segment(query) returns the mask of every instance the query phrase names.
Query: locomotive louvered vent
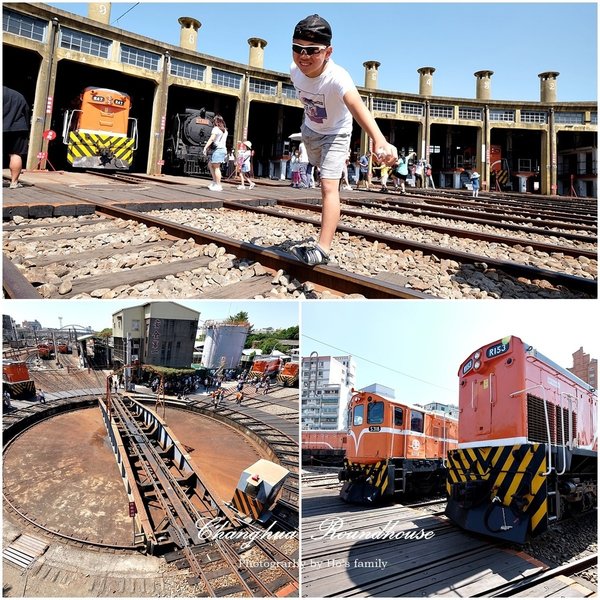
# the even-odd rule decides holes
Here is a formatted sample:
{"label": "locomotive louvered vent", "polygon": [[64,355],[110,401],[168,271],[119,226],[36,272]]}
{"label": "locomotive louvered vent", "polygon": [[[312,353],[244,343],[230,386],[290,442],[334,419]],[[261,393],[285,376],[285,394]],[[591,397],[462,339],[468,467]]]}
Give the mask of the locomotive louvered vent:
{"label": "locomotive louvered vent", "polygon": [[[557,444],[564,444],[566,440],[568,440],[569,435],[568,428],[569,427],[568,420],[568,411],[565,409],[558,406],[554,406],[556,418],[557,440]],[[564,440],[563,437],[563,431],[564,433]]]}
{"label": "locomotive louvered vent", "polygon": [[[527,399],[528,429],[528,440],[532,442],[547,443],[548,437],[544,407],[544,400],[528,394]],[[548,405],[548,415],[551,441],[555,444],[556,438],[555,413],[552,409],[552,405]]]}

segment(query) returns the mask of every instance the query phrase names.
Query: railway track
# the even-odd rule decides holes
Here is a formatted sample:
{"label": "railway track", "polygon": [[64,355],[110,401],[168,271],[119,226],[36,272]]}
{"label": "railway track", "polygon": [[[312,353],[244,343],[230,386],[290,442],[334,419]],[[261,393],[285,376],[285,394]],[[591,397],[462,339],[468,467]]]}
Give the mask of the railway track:
{"label": "railway track", "polygon": [[337,497],[337,490],[307,487],[303,496],[303,559],[306,566],[303,575],[303,594],[310,596],[339,597],[426,597],[449,596],[460,597],[555,596],[590,596],[595,593],[589,588],[585,589],[565,577],[595,568],[596,556],[551,570],[543,563],[512,546],[463,532],[435,510],[435,506],[444,502],[438,499],[414,504],[387,504],[376,507],[347,505]]}
{"label": "railway track", "polygon": [[[93,202],[96,213],[90,220],[101,229],[88,235],[97,241],[84,249],[85,229],[71,235],[64,226],[35,234],[35,225],[50,227],[50,222],[5,226],[4,285],[6,296],[12,298],[39,297],[40,292],[47,297],[144,297],[144,291],[177,297],[281,297],[280,293],[303,297],[316,297],[325,292],[335,295],[357,295],[369,298],[409,298],[458,297],[464,293],[481,297],[540,297],[596,297],[594,234],[565,232],[565,239],[558,242],[533,241],[503,234],[410,221],[382,214],[372,215],[364,206],[343,219],[359,219],[362,227],[343,225],[339,228],[340,240],[350,251],[338,264],[309,268],[295,260],[287,251],[289,244],[268,241],[269,231],[289,228],[290,221],[305,231],[316,231],[320,220],[282,211],[285,205],[295,211],[321,210],[316,206],[280,200],[278,209],[251,207],[246,202],[224,200],[224,207],[240,213],[242,225],[233,228],[240,231],[258,217],[269,216],[259,237],[229,236],[195,218],[196,211],[161,210],[160,217],[120,208],[108,202],[97,200]],[[453,240],[474,238],[489,249],[492,256],[457,250]],[[400,226],[438,235],[437,244],[416,241],[396,232]],[[528,256],[514,260],[494,257],[496,247],[510,248]],[[535,229],[532,222],[512,225],[514,231]],[[588,261],[583,266],[577,264],[573,275],[567,267],[569,258],[573,261]],[[376,204],[378,212],[391,212],[390,201],[386,195],[386,207]],[[182,185],[181,195],[191,197],[196,190]],[[114,246],[115,237],[125,232],[131,236]],[[223,210],[202,211],[202,216],[222,214]],[[374,265],[369,268],[362,265],[371,253]],[[550,257],[552,268],[543,267],[543,256]],[[28,244],[27,256],[19,256],[24,244]],[[569,246],[566,240],[568,236],[581,247]],[[422,214],[423,207],[410,208]],[[392,233],[381,232],[381,228],[390,228]],[[546,236],[561,234],[545,231]],[[23,280],[23,273],[32,285]],[[409,210],[405,204],[400,210]]]}
{"label": "railway track", "polygon": [[279,563],[294,561],[273,545],[268,544],[279,553],[276,559],[266,551],[266,543],[234,543],[217,535],[221,531],[232,534],[244,527],[234,512],[230,509],[202,481],[190,479],[190,473],[170,453],[169,448],[160,444],[163,437],[145,418],[137,403],[122,398],[117,395],[107,407],[125,445],[141,493],[147,495],[144,505],[153,509],[139,520],[152,517],[154,523],[151,528],[154,544],[175,545],[193,574],[194,583],[199,583],[208,597],[220,597],[236,594],[252,597],[270,595],[284,587],[289,593],[297,588],[298,576],[290,569],[280,569],[287,576],[286,580],[277,579],[277,589],[270,589],[264,582],[268,569],[257,570],[248,567],[239,557],[251,548],[263,554],[263,560],[274,560]]}

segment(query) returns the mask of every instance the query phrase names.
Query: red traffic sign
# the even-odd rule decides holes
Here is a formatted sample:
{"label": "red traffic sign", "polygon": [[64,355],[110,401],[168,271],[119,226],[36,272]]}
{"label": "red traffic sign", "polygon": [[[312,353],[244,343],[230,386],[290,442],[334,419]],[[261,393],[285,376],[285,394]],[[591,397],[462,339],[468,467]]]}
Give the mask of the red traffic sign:
{"label": "red traffic sign", "polygon": [[129,516],[134,518],[137,513],[137,510],[135,502],[129,502]]}
{"label": "red traffic sign", "polygon": [[47,130],[43,132],[43,138],[48,140],[50,141],[55,139],[57,135],[55,131],[51,130]]}

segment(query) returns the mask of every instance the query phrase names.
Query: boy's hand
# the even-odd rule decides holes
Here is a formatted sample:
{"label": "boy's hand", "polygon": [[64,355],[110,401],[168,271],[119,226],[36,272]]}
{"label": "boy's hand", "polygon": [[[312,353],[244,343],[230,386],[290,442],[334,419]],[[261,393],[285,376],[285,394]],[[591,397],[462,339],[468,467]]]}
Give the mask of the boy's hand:
{"label": "boy's hand", "polygon": [[398,158],[398,153],[396,147],[386,142],[377,147],[376,155],[378,162],[385,164],[387,166],[393,166]]}

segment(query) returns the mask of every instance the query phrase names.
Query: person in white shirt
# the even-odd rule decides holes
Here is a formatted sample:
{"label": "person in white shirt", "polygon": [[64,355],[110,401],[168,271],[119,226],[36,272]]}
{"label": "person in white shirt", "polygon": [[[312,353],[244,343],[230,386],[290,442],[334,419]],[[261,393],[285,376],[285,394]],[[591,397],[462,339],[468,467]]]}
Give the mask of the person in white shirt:
{"label": "person in white shirt", "polygon": [[[209,169],[211,173],[212,183],[207,187],[212,191],[222,191],[221,180],[221,171],[220,166],[225,161],[227,154],[227,147],[226,147],[228,132],[222,115],[215,115],[213,119],[213,126],[210,136],[205,145],[203,150],[204,154],[208,156],[209,164]],[[209,149],[212,150],[212,154],[208,155]]]}
{"label": "person in white shirt", "polygon": [[290,251],[301,261],[311,266],[328,263],[331,246],[340,217],[339,181],[342,175],[349,147],[354,117],[372,139],[374,148],[381,162],[392,164],[397,157],[397,150],[386,141],[375,120],[364,104],[348,72],[334,63],[331,57],[333,49],[331,45],[332,34],[330,24],[316,13],[297,23],[293,33],[291,79],[304,106],[304,120],[301,131],[309,162],[320,169],[322,204],[321,230],[317,244],[294,246]]}

